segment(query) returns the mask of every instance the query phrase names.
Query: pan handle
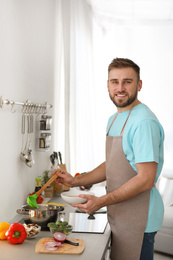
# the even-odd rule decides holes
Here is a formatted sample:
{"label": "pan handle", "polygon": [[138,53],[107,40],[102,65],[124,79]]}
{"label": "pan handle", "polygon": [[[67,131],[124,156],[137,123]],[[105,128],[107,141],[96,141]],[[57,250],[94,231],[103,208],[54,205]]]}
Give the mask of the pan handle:
{"label": "pan handle", "polygon": [[29,215],[29,211],[28,211],[24,209],[18,209],[15,211],[19,214],[25,215]]}

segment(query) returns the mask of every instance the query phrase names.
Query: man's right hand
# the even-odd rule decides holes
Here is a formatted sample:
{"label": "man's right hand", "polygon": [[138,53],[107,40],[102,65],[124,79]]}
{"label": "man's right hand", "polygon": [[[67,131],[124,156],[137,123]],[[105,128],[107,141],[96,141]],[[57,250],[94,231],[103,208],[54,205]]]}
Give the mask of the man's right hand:
{"label": "man's right hand", "polygon": [[67,172],[66,171],[62,171],[61,169],[61,171],[57,169],[58,170],[56,170],[52,173],[57,175],[57,179],[55,179],[55,182],[59,184],[59,185],[63,185],[63,184],[68,187],[74,187],[74,184],[75,178]]}

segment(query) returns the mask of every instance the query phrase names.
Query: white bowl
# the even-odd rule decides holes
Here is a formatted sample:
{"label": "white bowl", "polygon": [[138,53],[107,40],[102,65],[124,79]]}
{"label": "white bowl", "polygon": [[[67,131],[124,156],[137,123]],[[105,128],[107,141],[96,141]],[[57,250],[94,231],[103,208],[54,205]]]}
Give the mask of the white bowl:
{"label": "white bowl", "polygon": [[61,195],[62,199],[68,203],[69,204],[79,204],[77,203],[81,204],[82,202],[82,204],[87,202],[87,199],[79,197],[80,194],[93,195],[94,195],[94,193],[87,191],[82,191],[74,189],[74,190],[72,189],[69,191],[61,193]]}

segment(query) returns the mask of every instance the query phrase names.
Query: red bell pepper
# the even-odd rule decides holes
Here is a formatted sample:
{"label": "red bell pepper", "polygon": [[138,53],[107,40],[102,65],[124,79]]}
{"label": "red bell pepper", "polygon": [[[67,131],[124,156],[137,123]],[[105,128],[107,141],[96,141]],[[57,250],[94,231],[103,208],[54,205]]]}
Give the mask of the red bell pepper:
{"label": "red bell pepper", "polygon": [[18,244],[23,243],[27,236],[27,233],[24,226],[22,224],[18,223],[15,223],[11,224],[9,228],[5,234],[7,238],[7,240],[13,244]]}

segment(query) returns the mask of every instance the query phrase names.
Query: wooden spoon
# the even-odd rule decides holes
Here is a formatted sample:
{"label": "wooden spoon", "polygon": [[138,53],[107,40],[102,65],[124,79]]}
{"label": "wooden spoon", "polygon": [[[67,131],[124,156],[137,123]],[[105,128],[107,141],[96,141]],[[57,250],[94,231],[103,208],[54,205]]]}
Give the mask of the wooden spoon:
{"label": "wooden spoon", "polygon": [[[32,195],[30,195],[27,197],[27,201],[28,205],[32,207],[33,208],[38,208],[38,204],[37,204],[36,200],[45,188],[53,182],[58,176],[55,174],[53,174],[53,175],[48,181],[39,191]],[[59,168],[58,170],[55,170],[61,172],[62,172]]]}

